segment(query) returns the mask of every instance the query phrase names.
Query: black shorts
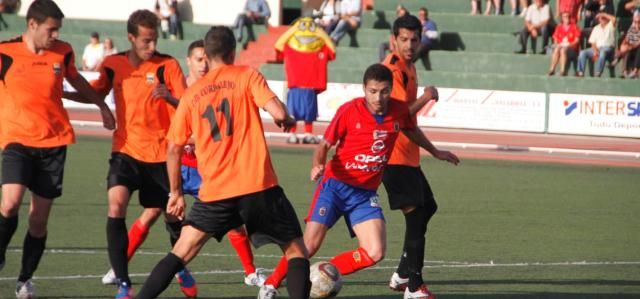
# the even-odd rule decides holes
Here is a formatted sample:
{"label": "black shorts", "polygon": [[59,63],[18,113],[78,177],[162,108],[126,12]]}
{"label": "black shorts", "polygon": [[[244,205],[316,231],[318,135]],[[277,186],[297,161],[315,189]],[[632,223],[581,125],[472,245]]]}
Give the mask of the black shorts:
{"label": "black shorts", "polygon": [[117,152],[113,152],[109,161],[109,169],[107,179],[107,189],[120,185],[128,187],[130,194],[138,190],[139,204],[146,208],[166,208],[168,200],[169,186],[169,182],[166,163],[162,162],[156,163],[148,163],[137,160],[126,154]]}
{"label": "black shorts", "polygon": [[39,196],[46,198],[53,199],[61,196],[62,191],[64,168],[67,150],[66,146],[62,146],[50,148],[38,148],[26,146],[16,143],[10,143],[2,150],[2,184],[18,184],[26,186],[30,191]]}
{"label": "black shorts", "polygon": [[437,207],[431,188],[425,176],[419,167],[414,167],[399,165],[387,165],[383,174],[383,184],[388,194],[390,209],[395,210],[413,206],[416,207],[423,207],[434,212]]}
{"label": "black shorts", "polygon": [[183,225],[189,225],[199,230],[210,234],[215,238],[220,241],[229,230],[245,224],[249,236],[254,246],[258,247],[270,243],[284,245],[297,238],[302,237],[302,231],[295,211],[281,187],[277,186],[266,190],[221,201],[207,202],[196,200]]}

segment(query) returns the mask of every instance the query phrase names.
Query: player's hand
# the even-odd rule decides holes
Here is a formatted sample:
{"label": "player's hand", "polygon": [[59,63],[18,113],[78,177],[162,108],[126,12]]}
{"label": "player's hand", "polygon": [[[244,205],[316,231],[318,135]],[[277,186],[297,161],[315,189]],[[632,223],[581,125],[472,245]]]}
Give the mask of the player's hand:
{"label": "player's hand", "polygon": [[452,152],[446,151],[440,151],[440,150],[433,156],[436,158],[440,160],[446,161],[455,165],[458,165],[460,161],[458,157],[454,154]]}
{"label": "player's hand", "polygon": [[116,126],[116,122],[114,117],[111,111],[106,104],[100,106],[100,111],[103,123],[103,127],[109,130],[113,130]]}
{"label": "player's hand", "polygon": [[324,165],[316,165],[311,168],[310,177],[310,179],[313,181],[317,181],[323,175],[324,171]]}
{"label": "player's hand", "polygon": [[153,89],[152,94],[152,98],[157,99],[161,98],[166,99],[173,97],[172,96],[165,84],[159,84]]}
{"label": "player's hand", "polygon": [[168,201],[166,210],[167,214],[171,215],[178,218],[181,222],[184,218],[185,212],[185,203],[183,194],[171,194]]}
{"label": "player's hand", "polygon": [[433,86],[429,86],[425,87],[423,96],[425,96],[429,101],[432,100],[436,101],[436,103],[439,99],[439,96],[437,88]]}
{"label": "player's hand", "polygon": [[289,115],[287,115],[285,119],[282,121],[275,121],[275,123],[278,127],[283,129],[284,132],[290,132],[291,129],[296,126],[296,121]]}

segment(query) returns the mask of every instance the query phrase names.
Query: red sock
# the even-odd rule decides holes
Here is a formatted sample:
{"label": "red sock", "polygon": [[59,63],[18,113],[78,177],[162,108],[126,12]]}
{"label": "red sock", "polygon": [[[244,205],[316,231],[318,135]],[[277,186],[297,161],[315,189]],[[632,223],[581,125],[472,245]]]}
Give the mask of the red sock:
{"label": "red sock", "polygon": [[146,239],[149,231],[149,227],[144,226],[139,220],[136,220],[131,227],[128,233],[128,240],[129,238],[127,253],[127,257],[130,261],[135,252],[141,245]]}
{"label": "red sock", "polygon": [[243,232],[239,232],[234,230],[230,230],[227,234],[229,240],[231,244],[234,248],[242,264],[245,271],[245,275],[248,275],[256,271],[253,261],[253,256],[251,247],[247,235]]}
{"label": "red sock", "polygon": [[264,284],[267,285],[271,285],[275,287],[277,289],[285,278],[286,278],[288,270],[288,261],[285,256],[283,256],[276,267],[271,275],[266,279]]}
{"label": "red sock", "polygon": [[297,129],[297,125],[293,126],[290,130],[290,133],[296,133]]}
{"label": "red sock", "polygon": [[311,122],[305,122],[304,125],[304,132],[308,134],[312,134],[313,128],[313,123]]}
{"label": "red sock", "polygon": [[347,251],[340,254],[332,258],[329,262],[333,264],[338,268],[339,272],[343,275],[347,275],[371,266],[376,263],[371,259],[366,251],[362,248],[357,249],[352,251]]}

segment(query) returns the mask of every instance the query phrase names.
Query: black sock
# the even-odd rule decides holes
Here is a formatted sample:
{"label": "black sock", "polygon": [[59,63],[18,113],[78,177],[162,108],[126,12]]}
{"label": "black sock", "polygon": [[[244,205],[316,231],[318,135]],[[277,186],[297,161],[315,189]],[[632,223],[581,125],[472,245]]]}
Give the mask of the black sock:
{"label": "black sock", "polygon": [[0,214],[0,264],[5,261],[5,257],[6,251],[11,239],[17,228],[18,222],[18,217],[17,215],[13,217],[6,218]]}
{"label": "black sock", "polygon": [[182,227],[182,223],[183,222],[179,221],[178,222],[174,222],[172,223],[166,222],[165,228],[169,233],[171,245],[172,249],[176,243],[180,236],[180,234]]}
{"label": "black sock", "polygon": [[113,270],[114,270],[115,275],[120,281],[131,285],[128,270],[128,260],[127,256],[128,242],[128,235],[125,220],[124,218],[114,218],[108,217],[107,224],[107,238],[109,259]]}
{"label": "black sock", "polygon": [[154,268],[142,287],[136,298],[138,299],[155,298],[159,296],[167,287],[172,282],[174,275],[181,269],[185,267],[181,259],[172,253],[169,253],[166,257],[161,260]]}
{"label": "black sock", "polygon": [[21,282],[25,282],[32,277],[37,268],[44,251],[45,247],[46,240],[46,236],[39,238],[34,237],[27,231],[24,241],[23,248],[22,265],[18,279]]}
{"label": "black sock", "polygon": [[408,278],[409,275],[407,266],[406,249],[407,245],[406,244],[407,240],[405,235],[405,245],[404,243],[402,254],[400,258],[400,261],[396,270],[396,272],[399,276],[401,278]]}
{"label": "black sock", "polygon": [[311,286],[311,283],[309,278],[310,270],[310,265],[308,260],[303,258],[293,258],[288,261],[287,286],[288,293],[290,298],[297,299],[305,299],[309,298],[309,294]]}
{"label": "black sock", "polygon": [[409,290],[413,292],[417,290],[424,282],[422,278],[422,270],[424,262],[425,236],[426,232],[427,218],[423,207],[417,207],[412,211],[404,215],[406,224],[405,243],[405,251],[403,256],[405,260],[407,273],[409,278]]}

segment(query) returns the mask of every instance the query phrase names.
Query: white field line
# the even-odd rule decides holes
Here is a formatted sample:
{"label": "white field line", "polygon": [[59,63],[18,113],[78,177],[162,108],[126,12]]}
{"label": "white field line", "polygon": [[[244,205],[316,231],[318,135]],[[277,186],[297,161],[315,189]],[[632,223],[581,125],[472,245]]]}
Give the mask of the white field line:
{"label": "white field line", "polygon": [[[546,267],[589,266],[640,266],[640,261],[577,261],[555,262],[529,262],[507,263],[495,263],[494,261],[484,262],[444,261],[428,261],[427,259],[425,268],[493,268],[516,267]],[[96,274],[94,275],[78,275],[56,276],[37,276],[33,279],[40,280],[63,280],[86,279],[95,279],[100,278],[105,274]],[[64,250],[52,249],[45,252],[49,254],[91,255],[107,255],[106,251],[88,250]],[[239,269],[237,270],[216,270],[193,272],[196,275],[222,275],[244,273],[244,270]],[[231,257],[235,258],[236,254],[223,254],[199,253],[199,257]],[[375,266],[364,270],[370,271],[396,269],[396,265],[391,266]],[[146,255],[163,256],[167,252],[159,252],[137,251],[136,255]],[[265,258],[280,259],[281,255],[254,255],[254,257]],[[130,277],[146,277],[150,273],[131,273]],[[9,277],[0,277],[0,281],[7,281],[17,279],[13,276]],[[327,260],[332,257],[314,257],[313,260]],[[382,262],[397,262],[397,259],[386,259]],[[22,251],[14,249],[7,252],[18,253]]]}
{"label": "white field line", "polygon": [[[569,154],[590,157],[616,157],[640,159],[640,152],[611,151],[599,150],[572,149],[560,148],[535,147],[517,146],[508,146],[496,144],[465,143],[453,142],[441,142],[435,141],[433,145],[452,148],[479,150],[491,150],[502,151],[525,152],[535,152],[549,154]],[[94,121],[83,121],[71,120],[72,125],[82,127],[102,127],[102,123]],[[284,138],[288,137],[291,133],[273,132],[264,132],[267,138],[271,137]],[[317,136],[321,138],[323,136]]]}

